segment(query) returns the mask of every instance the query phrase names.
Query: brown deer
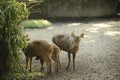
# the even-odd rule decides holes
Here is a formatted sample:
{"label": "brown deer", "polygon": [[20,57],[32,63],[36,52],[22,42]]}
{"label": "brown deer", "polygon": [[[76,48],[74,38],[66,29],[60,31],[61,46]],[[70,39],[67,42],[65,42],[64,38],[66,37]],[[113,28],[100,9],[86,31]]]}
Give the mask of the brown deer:
{"label": "brown deer", "polygon": [[56,69],[57,71],[60,64],[59,57],[59,55],[60,49],[56,46],[47,42],[48,41],[42,40],[37,40],[33,41],[27,44],[29,45],[27,47],[24,51],[26,58],[26,70],[28,67],[28,63],[30,60],[30,72],[31,72],[32,58],[35,57],[39,58],[40,60],[41,66],[41,70],[44,70],[43,66],[44,62],[44,60],[47,64],[47,72],[50,73],[51,73],[51,58],[55,61],[56,65]]}
{"label": "brown deer", "polygon": [[65,51],[68,52],[68,65],[66,69],[67,70],[68,70],[70,65],[71,59],[71,52],[73,55],[73,68],[75,71],[75,60],[76,54],[79,49],[79,46],[81,38],[85,37],[84,36],[84,34],[82,33],[78,36],[75,35],[73,31],[71,34],[72,35],[65,34],[61,34],[55,35],[52,39],[53,43],[55,43],[60,49]]}
{"label": "brown deer", "polygon": [[58,73],[58,69],[61,67],[60,62],[59,56],[60,52],[60,48],[55,44],[53,44],[53,54],[51,58],[55,61],[55,69]]}
{"label": "brown deer", "polygon": [[[58,72],[58,69],[61,67],[59,57],[60,52],[60,48],[54,44],[52,44],[53,46],[52,45],[53,49],[53,52],[51,58],[54,60],[55,64],[55,71]],[[37,56],[36,55],[36,60],[39,60],[40,58],[41,67],[41,71],[44,72],[44,69],[43,64],[44,66],[44,61],[41,57]]]}

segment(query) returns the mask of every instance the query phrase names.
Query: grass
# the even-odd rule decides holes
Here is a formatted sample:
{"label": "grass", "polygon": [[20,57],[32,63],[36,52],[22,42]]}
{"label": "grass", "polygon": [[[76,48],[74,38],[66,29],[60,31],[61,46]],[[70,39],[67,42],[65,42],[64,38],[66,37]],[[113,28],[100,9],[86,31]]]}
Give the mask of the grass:
{"label": "grass", "polygon": [[39,19],[41,20],[28,20],[24,22],[20,23],[26,28],[43,28],[48,27],[52,25],[52,23],[47,20]]}
{"label": "grass", "polygon": [[44,75],[46,74],[39,72],[22,72],[18,73],[9,73],[3,74],[5,75],[0,75],[1,76],[0,79],[1,80],[38,80],[38,78],[46,76]]}
{"label": "grass", "polygon": [[8,72],[0,73],[0,80],[37,80],[41,77],[44,77],[46,75],[42,72],[36,72],[34,71],[30,72],[27,70],[23,68],[25,67],[24,64],[21,64],[21,70],[16,72]]}

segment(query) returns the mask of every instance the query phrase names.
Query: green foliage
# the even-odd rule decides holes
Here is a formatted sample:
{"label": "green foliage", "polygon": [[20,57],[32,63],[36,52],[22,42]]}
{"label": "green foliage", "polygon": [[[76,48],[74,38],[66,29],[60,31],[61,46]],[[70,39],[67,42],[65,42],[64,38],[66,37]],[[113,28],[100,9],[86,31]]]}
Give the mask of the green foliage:
{"label": "green foliage", "polygon": [[0,60],[0,71],[3,72],[19,72],[17,71],[21,70],[20,61],[20,50],[24,48],[27,45],[26,40],[24,36],[22,31],[23,27],[17,25],[22,21],[26,19],[28,15],[28,12],[26,8],[26,5],[23,3],[16,2],[15,0],[2,0],[0,3],[0,48],[3,48],[1,49],[3,50],[0,49],[0,57],[1,55]]}
{"label": "green foliage", "polygon": [[7,73],[3,75],[0,79],[3,80],[38,80],[38,78],[44,76],[44,73],[38,72],[30,72],[32,73],[25,71],[21,73]]}
{"label": "green foliage", "polygon": [[10,2],[15,1],[17,0],[15,0],[1,0],[1,4],[3,2],[7,2],[12,1]]}
{"label": "green foliage", "polygon": [[47,20],[28,20],[26,21],[21,23],[21,25],[22,25],[26,28],[43,28],[48,27],[52,25],[52,23]]}
{"label": "green foliage", "polygon": [[27,19],[28,15],[28,10],[26,9],[26,5],[23,3],[16,2],[15,0],[2,0],[0,3],[0,80],[33,80],[33,79],[35,80],[37,77],[44,76],[44,74],[39,72],[36,72],[30,73],[24,69],[24,67],[20,62],[20,56],[21,52],[20,51],[27,46],[27,44],[25,36],[23,34],[23,27],[19,25],[23,20]]}

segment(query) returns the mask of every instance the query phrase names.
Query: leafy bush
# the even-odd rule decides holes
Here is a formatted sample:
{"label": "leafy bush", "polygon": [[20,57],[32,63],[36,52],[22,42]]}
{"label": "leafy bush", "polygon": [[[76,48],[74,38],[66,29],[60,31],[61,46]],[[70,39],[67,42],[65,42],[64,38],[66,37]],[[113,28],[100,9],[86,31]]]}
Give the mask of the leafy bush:
{"label": "leafy bush", "polygon": [[12,72],[20,72],[22,68],[21,69],[20,62],[20,50],[22,49],[27,45],[26,40],[23,34],[22,29],[24,29],[20,26],[17,25],[27,18],[28,14],[28,10],[26,9],[26,5],[24,3],[20,3],[14,0],[1,0],[0,3],[0,73],[3,74],[1,73]]}
{"label": "leafy bush", "polygon": [[12,0],[1,0],[0,3],[0,80],[30,80],[34,78],[36,78],[36,76],[40,76],[45,75],[39,72],[40,73],[30,73],[25,70],[23,65],[21,65],[20,58],[21,60],[20,56],[21,52],[20,52],[23,48],[27,46],[27,44],[25,36],[23,34],[23,27],[18,25],[20,24],[18,23],[20,23],[26,19],[27,19],[28,15],[28,10],[26,8],[26,4],[17,2],[18,1]]}

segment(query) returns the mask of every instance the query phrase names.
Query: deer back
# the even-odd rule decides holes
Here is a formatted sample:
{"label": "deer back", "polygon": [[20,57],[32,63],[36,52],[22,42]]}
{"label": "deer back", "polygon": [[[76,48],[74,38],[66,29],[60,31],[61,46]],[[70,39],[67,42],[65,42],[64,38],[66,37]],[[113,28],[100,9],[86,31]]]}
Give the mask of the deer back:
{"label": "deer back", "polygon": [[28,44],[28,45],[26,49],[25,54],[27,57],[30,56],[34,57],[35,56],[43,56],[49,54],[47,53],[52,53],[52,48],[51,43],[50,45],[47,41],[43,40],[35,40],[37,41],[33,41],[29,43]]}
{"label": "deer back", "polygon": [[60,34],[53,37],[53,42],[61,49],[65,51],[69,51],[72,47],[74,42],[74,38],[69,35],[65,34]]}
{"label": "deer back", "polygon": [[76,36],[72,31],[71,35],[65,34],[59,34],[53,37],[53,42],[61,49],[65,51],[76,52],[79,50],[79,44],[82,37],[83,39],[84,34],[83,33],[78,36]]}

